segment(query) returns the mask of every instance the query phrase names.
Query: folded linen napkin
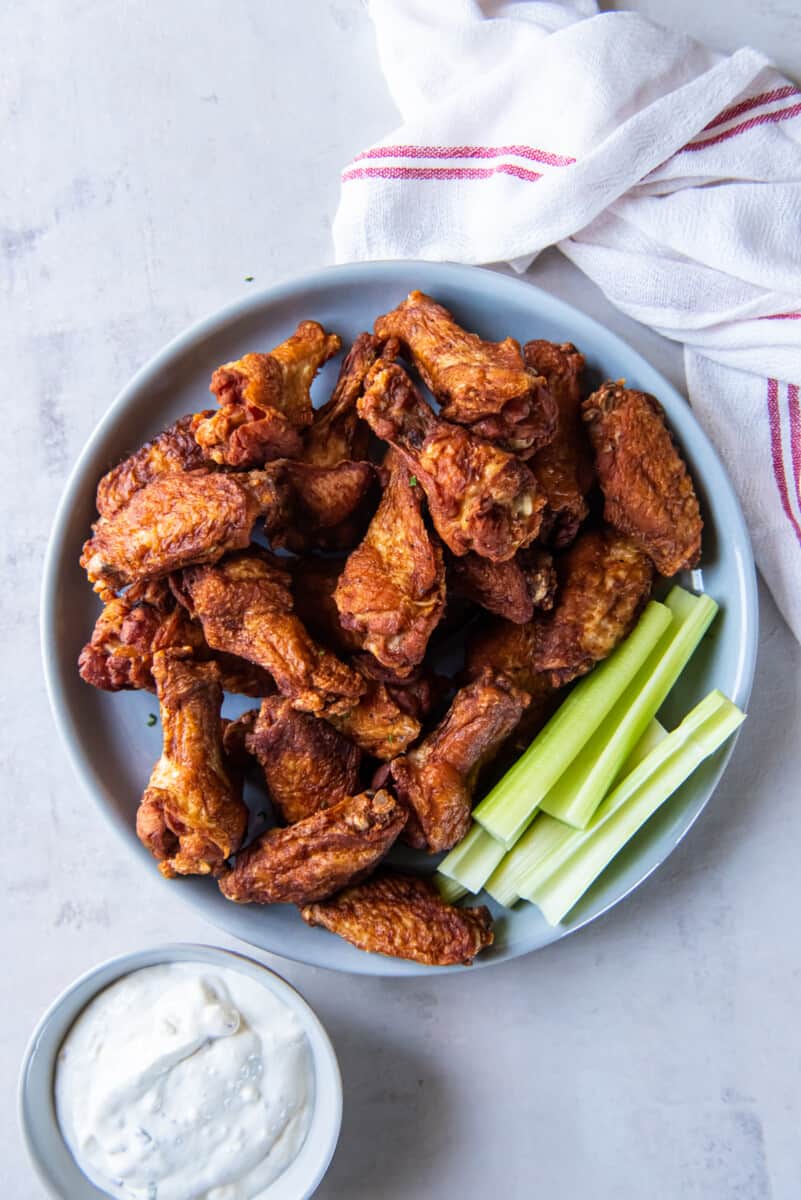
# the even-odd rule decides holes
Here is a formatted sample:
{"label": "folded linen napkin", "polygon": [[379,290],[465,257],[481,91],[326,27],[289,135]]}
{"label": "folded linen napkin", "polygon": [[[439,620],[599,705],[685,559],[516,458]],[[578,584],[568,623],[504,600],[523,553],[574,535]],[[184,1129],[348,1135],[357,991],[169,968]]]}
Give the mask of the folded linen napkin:
{"label": "folded linen napkin", "polygon": [[537,0],[368,0],[383,69],[404,125],[359,155],[344,169],[334,236],[337,260],[418,258],[476,263],[508,262],[520,271],[553,242],[589,276],[621,311],[683,345],[691,404],[725,460],[744,507],[759,567],[797,638],[801,635],[801,92],[751,48],[725,57],[630,12],[598,13],[594,0],[544,3]]}

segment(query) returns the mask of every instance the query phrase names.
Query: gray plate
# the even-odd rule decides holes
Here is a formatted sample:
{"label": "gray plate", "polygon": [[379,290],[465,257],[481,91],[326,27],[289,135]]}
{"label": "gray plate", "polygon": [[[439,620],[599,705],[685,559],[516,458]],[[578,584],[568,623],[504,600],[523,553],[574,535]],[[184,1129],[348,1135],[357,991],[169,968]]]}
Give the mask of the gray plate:
{"label": "gray plate", "polygon": [[[655,394],[664,406],[698,488],[705,522],[702,569],[693,579],[720,603],[722,612],[665,706],[664,718],[670,726],[710,689],[717,687],[743,707],[749,700],[757,642],[757,601],[753,557],[741,509],[720,460],[683,399],[641,356],[590,318],[523,281],[473,267],[409,262],[359,264],[333,268],[256,293],[198,324],[174,340],[133,378],[96,429],[68,480],[54,524],[45,565],[42,598],[42,646],[46,680],[55,717],[74,769],[109,821],[157,884],[193,903],[207,919],[253,945],[298,961],[353,972],[382,975],[418,974],[437,969],[360,952],[324,930],[307,927],[292,906],[239,906],[227,902],[210,879],[160,880],[152,859],[135,838],[134,817],[138,801],[160,749],[160,730],[145,723],[156,704],[150,693],[105,694],[86,686],[77,675],[76,660],[97,615],[98,605],[77,562],[93,516],[96,481],[112,464],[181,415],[208,406],[208,380],[214,367],[254,349],[268,349],[288,335],[301,318],[314,318],[341,334],[346,343],[415,287],[428,292],[451,309],[462,324],[494,340],[511,334],[522,342],[535,337],[575,342],[586,356],[592,377],[625,378],[630,386]],[[537,949],[579,928],[623,898],[662,862],[695,821],[716,786],[732,748],[732,743],[704,764],[617,858],[562,926],[550,928],[532,905],[522,905],[510,913],[498,909],[495,946],[476,961],[483,967]],[[315,386],[317,403],[331,392],[339,363],[328,363]],[[226,712],[233,714],[249,705],[238,699],[227,702]]]}

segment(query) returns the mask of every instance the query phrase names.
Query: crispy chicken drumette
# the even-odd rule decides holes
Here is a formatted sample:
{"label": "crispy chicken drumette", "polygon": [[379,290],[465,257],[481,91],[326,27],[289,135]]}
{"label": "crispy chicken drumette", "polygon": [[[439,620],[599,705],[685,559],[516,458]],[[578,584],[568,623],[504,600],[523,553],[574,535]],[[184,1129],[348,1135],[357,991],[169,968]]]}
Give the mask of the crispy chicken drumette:
{"label": "crispy chicken drumette", "polygon": [[362,950],[412,960],[432,966],[470,964],[477,953],[493,943],[492,921],[487,907],[463,908],[446,904],[429,879],[382,869],[364,883],[348,887],[327,901],[305,904],[301,909],[302,918],[310,925],[319,925],[340,936]]}
{"label": "crispy chicken drumette", "polygon": [[390,771],[398,796],[407,807],[410,814],[404,837],[413,846],[433,852],[450,849],[465,835],[469,827],[473,792],[481,767],[490,760],[517,724],[528,703],[528,695],[513,686],[505,676],[487,673],[458,691],[444,719],[424,741],[391,763]]}
{"label": "crispy chicken drumette", "polygon": [[518,624],[531,620],[535,608],[545,610],[552,607],[556,583],[556,575],[550,553],[538,547],[530,547],[506,562],[496,563],[472,553],[459,558],[451,557],[448,563],[449,588],[492,613]]}
{"label": "crispy chicken drumette", "polygon": [[220,879],[220,889],[226,897],[239,903],[309,903],[326,898],[349,884],[364,878],[384,856],[401,831],[406,819],[405,809],[385,790],[373,794],[365,793],[344,799],[286,828],[268,830],[237,856],[235,867]]}
{"label": "crispy chicken drumette", "polygon": [[414,290],[397,308],[375,320],[375,332],[381,338],[395,337],[408,347],[422,378],[440,403],[442,419],[471,427],[474,432],[526,456],[550,441],[555,432],[557,417],[556,406],[541,375],[526,366],[518,343],[510,337],[499,343],[487,342],[461,328],[448,310],[423,293]]}
{"label": "crispy chicken drumette", "polygon": [[529,470],[519,459],[460,426],[447,423],[436,416],[401,367],[378,360],[368,376],[366,391],[359,401],[359,410],[377,435],[392,444],[405,461],[410,475],[425,491],[432,520],[439,535],[454,554],[461,556],[471,550],[494,561],[506,561],[538,535],[545,499]]}
{"label": "crispy chicken drumette", "polygon": [[586,496],[592,486],[594,473],[591,449],[581,418],[581,385],[585,359],[570,342],[561,345],[541,340],[527,342],[522,351],[528,366],[544,377],[557,406],[558,418],[554,439],[531,458],[529,465],[547,499],[541,535],[548,543],[558,548],[571,544],[589,511]]}
{"label": "crispy chicken drumette", "polygon": [[536,669],[547,673],[552,684],[558,687],[589,671],[595,663],[605,659],[632,628],[652,589],[654,572],[649,558],[632,541],[610,529],[584,532],[557,562],[559,585],[557,604],[549,615],[540,619],[534,657]]}
{"label": "crispy chicken drumette", "polygon": [[652,396],[625,388],[622,383],[608,382],[583,402],[583,416],[595,454],[596,470],[605,501],[604,517],[611,526],[627,536],[650,557],[660,574],[668,577],[697,565],[701,550],[702,518],[693,483],[666,423],[661,407]]}
{"label": "crispy chicken drumette", "polygon": [[300,431],[311,424],[313,416],[310,388],[318,369],[340,349],[341,341],[337,335],[329,334],[316,321],[302,321],[292,335],[269,353],[251,353],[214,371],[210,390],[217,396],[220,409],[196,425],[195,434],[197,442],[214,462],[242,469],[259,466],[276,458],[297,457],[302,453],[303,443]]}
{"label": "crispy chicken drumette", "polygon": [[224,763],[220,713],[222,694],[217,667],[211,663],[196,663],[175,649],[155,653],[153,671],[159,700],[163,733],[163,752],[152,773],[137,814],[136,828],[139,838],[159,862],[160,872],[168,878],[177,874],[217,874],[224,868],[225,860],[238,850],[247,828],[248,811],[241,798],[241,785],[232,781]]}
{"label": "crispy chicken drumette", "polygon": [[314,413],[313,421],[307,431],[303,453],[303,461],[318,466],[331,466],[343,460],[364,460],[367,456],[369,441],[369,428],[358,416],[357,401],[363,390],[366,375],[381,353],[387,358],[387,350],[379,339],[368,333],[362,333],[357,336],[343,362],[335,389],[329,401]]}
{"label": "crispy chicken drumette", "polygon": [[323,715],[345,711],[354,705],[365,689],[365,682],[357,672],[315,643],[293,610],[289,576],[272,556],[254,549],[232,556],[217,565],[192,567],[183,572],[179,586],[191,613],[201,621],[207,642],[214,648],[246,658],[271,674],[279,690],[297,709]]}
{"label": "crispy chicken drumette", "polygon": [[430,535],[423,519],[421,489],[411,486],[406,465],[398,454],[390,454],[388,463],[389,479],[380,504],[363,541],[349,557],[337,583],[335,598],[342,625],[357,634],[366,650],[401,677],[409,674],[423,659],[430,636],[440,620],[445,605],[445,575],[442,549],[435,536]]}
{"label": "crispy chicken drumette", "polygon": [[182,417],[104,475],[97,486],[96,507],[101,516],[108,517],[125,507],[135,493],[161,475],[213,466],[202,448],[195,440],[194,431],[199,422],[212,415],[213,409]]}

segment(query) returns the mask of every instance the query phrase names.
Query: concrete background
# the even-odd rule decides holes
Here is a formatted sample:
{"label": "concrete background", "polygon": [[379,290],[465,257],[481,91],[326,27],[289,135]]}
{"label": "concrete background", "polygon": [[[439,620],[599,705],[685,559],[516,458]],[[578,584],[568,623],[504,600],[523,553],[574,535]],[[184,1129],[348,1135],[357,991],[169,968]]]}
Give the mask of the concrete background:
{"label": "concrete background", "polygon": [[[0,985],[0,1195],[11,1200],[42,1197],[19,1142],[13,1091],[22,1048],[40,1012],[81,970],[114,953],[166,940],[227,941],[180,902],[159,901],[75,784],[53,730],[38,660],[37,611],[42,555],[64,477],[96,421],[134,370],[182,327],[248,289],[329,262],[340,166],[397,122],[377,66],[369,21],[359,0],[265,4],[250,0],[175,0],[157,5],[111,0],[34,0],[0,6],[3,170],[0,174],[4,383],[0,614],[2,717],[4,964]],[[801,964],[799,937],[801,652],[763,591],[761,652],[751,713],[725,781],[691,836],[636,895],[578,937],[493,971],[432,980],[386,981],[349,977],[273,962],[316,1006],[340,1053],[347,1094],[341,1144],[319,1197],[352,1200],[542,1195],[559,1200],[796,1200],[800,1196]],[[797,80],[801,75],[801,25],[795,0],[645,0],[631,6],[729,50],[747,42],[767,51]],[[532,277],[614,328],[682,386],[679,351],[621,316],[554,252],[534,267]]]}

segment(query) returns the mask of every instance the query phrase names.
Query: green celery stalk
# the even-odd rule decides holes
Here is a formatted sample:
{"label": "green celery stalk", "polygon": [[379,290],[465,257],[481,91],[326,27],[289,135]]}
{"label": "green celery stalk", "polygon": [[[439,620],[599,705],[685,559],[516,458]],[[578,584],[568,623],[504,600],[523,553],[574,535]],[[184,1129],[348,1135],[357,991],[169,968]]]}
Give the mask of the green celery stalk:
{"label": "green celery stalk", "polygon": [[612,785],[626,759],[630,755],[681,673],[718,610],[718,604],[705,594],[695,595],[675,586],[665,602],[675,619],[606,718],[542,800],[540,806],[543,811],[577,828],[584,828]]}
{"label": "green celery stalk", "polygon": [[526,887],[525,896],[538,905],[549,924],[556,925],[564,918],[607,865],[648,819],[685,781],[699,765],[725,742],[745,719],[745,714],[721,693],[716,691],[705,698],[663,742],[610,794],[588,829],[574,834],[574,841],[555,870],[538,887]]}
{"label": "green celery stalk", "polygon": [[455,881],[467,890],[476,893],[481,890],[485,882],[503,857],[505,852],[504,846],[492,837],[487,832],[474,822],[465,837],[449,853],[438,866],[438,873]]}
{"label": "green celery stalk", "polygon": [[666,605],[650,601],[632,633],[618,645],[610,656],[579,681],[525,753],[474,810],[473,816],[487,832],[510,849],[526,828],[542,799],[599,726],[641,667],[674,618]]}
{"label": "green celery stalk", "polygon": [[453,904],[467,894],[467,889],[456,881],[447,877],[436,873],[434,879],[435,883],[441,897],[446,903]]}
{"label": "green celery stalk", "polygon": [[627,775],[663,740],[668,736],[668,730],[654,717],[649,723],[642,737],[619,771],[615,781],[617,783]]}
{"label": "green celery stalk", "polygon": [[571,837],[574,831],[563,823],[543,813],[538,813],[526,831],[492,874],[484,885],[488,893],[498,902],[509,909],[520,899],[519,884],[537,864],[566,839]]}
{"label": "green celery stalk", "polygon": [[[549,872],[548,865],[565,846],[569,847],[575,842],[576,829],[540,811],[526,831],[490,877],[485,886],[491,896],[506,907],[512,907],[520,897],[520,888],[547,876]],[[669,734],[655,718],[632,753],[624,768],[626,775]]]}

